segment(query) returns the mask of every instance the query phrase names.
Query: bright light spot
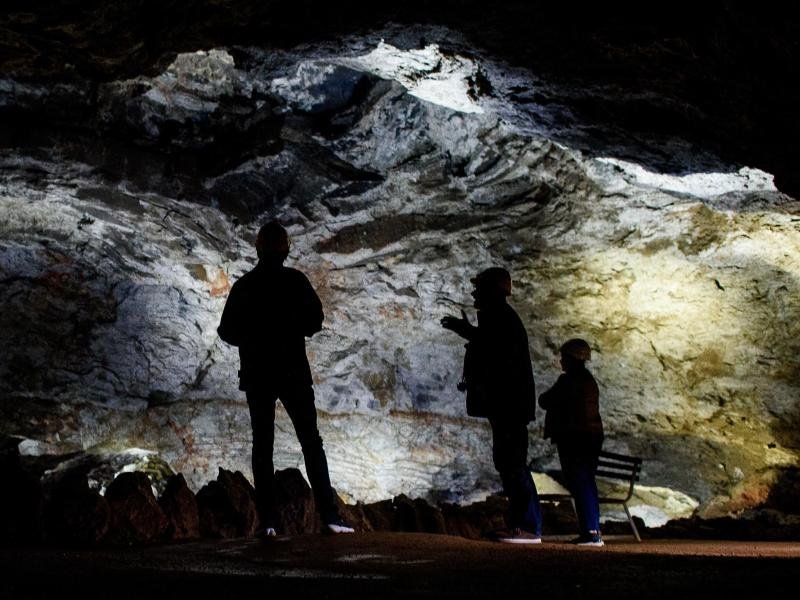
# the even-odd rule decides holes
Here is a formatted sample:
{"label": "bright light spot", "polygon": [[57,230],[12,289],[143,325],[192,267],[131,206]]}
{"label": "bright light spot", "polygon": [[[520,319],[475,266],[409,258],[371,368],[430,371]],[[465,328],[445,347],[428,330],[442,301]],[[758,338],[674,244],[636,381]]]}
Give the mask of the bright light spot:
{"label": "bright light spot", "polygon": [[[697,500],[680,491],[664,487],[637,485],[632,498],[628,503],[631,514],[642,519],[647,527],[659,527],[674,519],[687,518],[692,516],[699,505]],[[601,506],[601,520],[606,521],[626,521],[627,517],[624,512],[622,505],[608,504]],[[624,497],[627,491],[627,486],[614,485],[614,486],[603,485],[609,482],[600,480],[598,484],[601,496]]]}
{"label": "bright light spot", "polygon": [[705,198],[709,198],[730,192],[755,191],[776,191],[773,175],[755,168],[743,167],[737,172],[725,173],[694,173],[683,175],[662,174],[647,170],[638,164],[617,159],[603,157],[596,160],[602,165],[610,165],[621,171],[622,178],[630,185]]}
{"label": "bright light spot", "polygon": [[484,111],[469,95],[469,79],[477,74],[478,67],[472,60],[459,56],[444,56],[437,45],[433,44],[422,49],[406,50],[399,49],[382,41],[372,52],[364,56],[343,60],[344,64],[367,71],[385,79],[392,79],[403,85],[412,95],[428,102],[466,113],[480,113]]}

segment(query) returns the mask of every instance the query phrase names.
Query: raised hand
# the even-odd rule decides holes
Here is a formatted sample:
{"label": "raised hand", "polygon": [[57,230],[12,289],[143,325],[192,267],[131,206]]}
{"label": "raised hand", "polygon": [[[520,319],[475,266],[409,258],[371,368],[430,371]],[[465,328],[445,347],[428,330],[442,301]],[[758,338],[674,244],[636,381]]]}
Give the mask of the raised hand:
{"label": "raised hand", "polygon": [[463,308],[461,311],[461,319],[449,315],[442,318],[440,322],[443,327],[454,332],[463,337],[468,339],[471,333],[474,328],[470,322]]}

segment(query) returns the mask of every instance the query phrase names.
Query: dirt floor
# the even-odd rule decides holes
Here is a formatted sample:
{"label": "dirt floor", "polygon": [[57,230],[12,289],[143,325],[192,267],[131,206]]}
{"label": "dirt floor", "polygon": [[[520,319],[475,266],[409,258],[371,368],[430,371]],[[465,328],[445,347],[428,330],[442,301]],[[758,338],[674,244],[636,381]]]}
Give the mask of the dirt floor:
{"label": "dirt floor", "polygon": [[309,535],[263,541],[249,539],[206,541],[128,549],[0,548],[0,598],[146,598],[168,597],[275,598],[449,598],[482,597],[641,598],[743,597],[755,600],[773,595],[796,595],[800,570],[800,542],[646,541],[640,545],[630,538],[608,538],[606,548],[577,548],[560,541],[549,540],[539,546],[514,546],[438,535],[399,533],[373,533],[335,536]]}

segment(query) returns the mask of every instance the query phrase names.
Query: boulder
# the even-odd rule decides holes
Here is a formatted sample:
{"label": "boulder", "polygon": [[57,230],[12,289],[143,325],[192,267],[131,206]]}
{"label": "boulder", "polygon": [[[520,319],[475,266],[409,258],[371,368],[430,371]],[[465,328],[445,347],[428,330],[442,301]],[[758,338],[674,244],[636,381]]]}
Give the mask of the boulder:
{"label": "boulder", "polygon": [[336,505],[343,520],[357,531],[362,532],[374,531],[368,520],[364,509],[365,505],[360,502],[353,504],[347,504],[334,489],[334,498]]}
{"label": "boulder", "polygon": [[189,488],[183,475],[177,474],[172,476],[167,480],[165,490],[158,502],[168,521],[166,533],[167,539],[174,541],[197,538],[200,536],[200,524],[198,504],[195,495]]}
{"label": "boulder", "polygon": [[109,486],[105,496],[111,510],[111,521],[107,538],[110,543],[127,545],[131,544],[152,542],[162,538],[170,522],[153,494],[150,478],[145,474],[139,472],[121,473]]}
{"label": "boulder", "polygon": [[290,468],[283,470],[278,470],[275,474],[275,496],[276,506],[279,516],[278,528],[283,534],[292,535],[316,532],[320,531],[321,525],[317,515],[312,491],[299,469]]}
{"label": "boulder", "polygon": [[404,495],[399,495],[392,500],[394,512],[393,530],[398,531],[436,533],[442,534],[447,533],[446,523],[441,509],[431,505],[423,499],[411,499]]}
{"label": "boulder", "polygon": [[220,468],[217,480],[209,482],[197,493],[197,501],[199,512],[200,530],[201,536],[223,538],[252,536],[257,532],[258,522],[254,489],[241,472],[233,472]]}
{"label": "boulder", "polygon": [[361,505],[365,520],[369,525],[369,530],[376,531],[391,531],[394,529],[395,515],[394,517],[395,510],[392,499]]}
{"label": "boulder", "polygon": [[455,535],[471,539],[481,539],[489,532],[506,527],[505,518],[508,505],[506,498],[498,496],[491,496],[484,501],[462,506],[447,503],[440,505],[448,534]]}

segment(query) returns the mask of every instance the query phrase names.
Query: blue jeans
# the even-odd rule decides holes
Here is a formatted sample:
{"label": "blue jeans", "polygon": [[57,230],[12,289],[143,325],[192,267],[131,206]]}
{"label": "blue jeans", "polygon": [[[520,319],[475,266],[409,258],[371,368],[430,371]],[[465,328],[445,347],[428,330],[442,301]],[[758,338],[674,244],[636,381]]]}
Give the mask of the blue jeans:
{"label": "blue jeans", "polygon": [[318,430],[313,388],[309,385],[283,385],[278,389],[248,390],[247,397],[253,432],[252,465],[256,494],[258,512],[263,527],[275,527],[278,523],[278,518],[275,495],[273,455],[275,411],[275,403],[279,396],[291,420],[302,449],[307,472],[314,497],[316,508],[324,523],[339,521],[339,514],[334,499],[323,442]]}
{"label": "blue jeans", "polygon": [[504,491],[509,501],[508,524],[510,528],[518,528],[541,536],[542,526],[540,503],[537,491],[527,464],[528,432],[526,423],[502,420],[490,419],[493,437],[493,460],[502,482]]}
{"label": "blue jeans", "polygon": [[566,485],[574,500],[578,519],[579,531],[582,536],[587,536],[591,531],[600,532],[598,492],[595,479],[602,442],[602,435],[566,441],[559,441],[557,447],[560,461]]}

